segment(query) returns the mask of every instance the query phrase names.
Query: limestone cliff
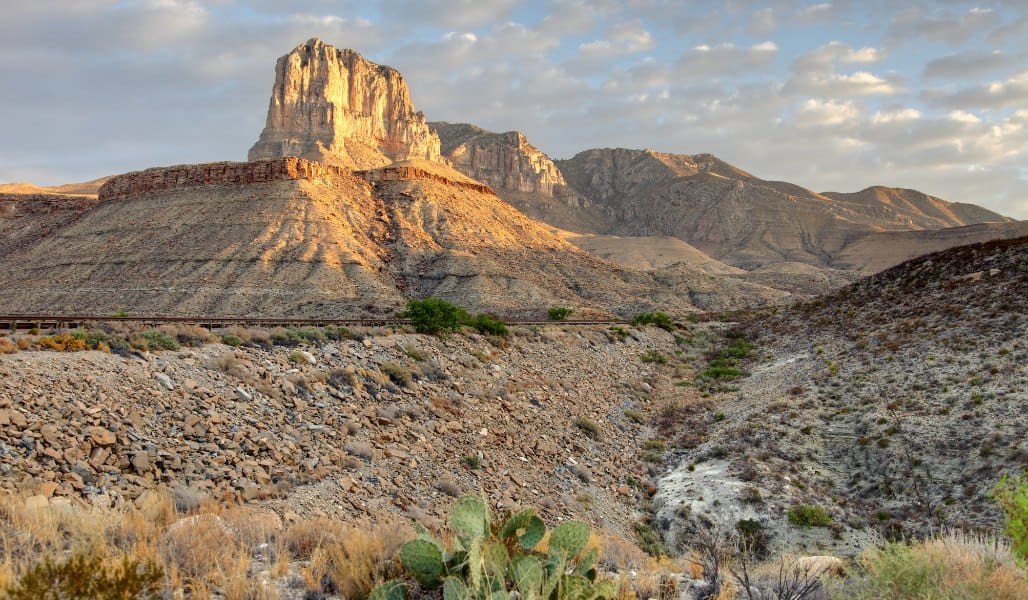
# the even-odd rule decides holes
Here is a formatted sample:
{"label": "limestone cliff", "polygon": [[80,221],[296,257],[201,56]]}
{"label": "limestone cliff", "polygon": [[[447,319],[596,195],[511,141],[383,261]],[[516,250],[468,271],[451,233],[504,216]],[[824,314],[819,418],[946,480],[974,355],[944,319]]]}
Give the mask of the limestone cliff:
{"label": "limestone cliff", "polygon": [[515,131],[503,133],[494,133],[470,124],[453,124],[445,122],[431,122],[430,126],[440,137],[443,154],[457,170],[472,178],[483,182],[500,192],[505,191],[538,194],[551,198],[566,186],[563,176],[548,156],[530,144],[522,133]]}
{"label": "limestone cliff", "polygon": [[374,168],[395,161],[414,159],[439,160],[439,137],[428,127],[423,113],[415,112],[407,84],[399,71],[369,61],[353,50],[336,48],[314,38],[277,60],[275,80],[265,128],[248,155],[250,161],[285,156],[296,156],[354,169]]}

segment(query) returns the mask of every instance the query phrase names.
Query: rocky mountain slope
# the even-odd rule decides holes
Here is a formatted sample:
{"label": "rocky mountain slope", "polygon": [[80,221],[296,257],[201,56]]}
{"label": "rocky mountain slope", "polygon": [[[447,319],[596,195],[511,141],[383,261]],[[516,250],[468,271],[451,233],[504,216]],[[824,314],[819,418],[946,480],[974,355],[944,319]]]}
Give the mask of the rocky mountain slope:
{"label": "rocky mountain slope", "polygon": [[429,128],[423,114],[415,111],[406,82],[398,71],[369,61],[353,50],[336,48],[314,38],[278,59],[266,126],[247,157],[249,161],[286,156],[296,156],[330,164],[360,169],[381,166],[390,162],[409,159],[439,159],[439,138]]}
{"label": "rocky mountain slope", "polygon": [[[894,538],[951,528],[994,531],[1001,517],[988,493],[1003,473],[1017,473],[1028,465],[1028,426],[1023,417],[1028,383],[1028,236],[954,248],[906,262],[820,299],[745,322],[740,330],[754,347],[743,366],[749,375],[714,387],[710,398],[693,397],[689,402],[707,407],[682,423],[682,431],[704,431],[676,454],[677,467],[658,483],[658,517],[671,540],[695,527],[698,519],[706,518],[733,528],[738,519],[757,519],[786,546],[828,547],[845,552],[858,551],[868,533]],[[787,523],[787,510],[801,504],[824,507],[831,527],[798,528]]]}
{"label": "rocky mountain slope", "polygon": [[[624,269],[584,252],[503,202],[488,189],[439,163],[410,161],[359,173],[293,158],[241,163],[217,163],[153,169],[112,178],[102,187],[98,204],[49,234],[0,256],[0,304],[9,312],[85,312],[101,315],[126,310],[134,314],[216,314],[294,316],[393,314],[409,297],[440,296],[475,310],[510,315],[542,316],[550,305],[575,305],[583,315],[628,314],[657,307],[676,312],[696,310],[689,297],[689,277],[658,279],[652,274]],[[715,291],[711,308],[720,309],[726,301],[761,305],[781,298],[779,293],[757,284],[727,285],[725,297],[717,297],[718,282],[704,282],[704,289]]]}
{"label": "rocky mountain slope", "polygon": [[65,353],[32,350],[0,355],[0,487],[7,490],[38,490],[47,496],[83,497],[108,504],[135,499],[158,486],[191,488],[193,495],[250,500],[274,509],[285,521],[327,514],[352,521],[405,515],[436,526],[444,519],[456,494],[483,492],[495,507],[538,506],[549,521],[580,517],[606,531],[630,537],[649,470],[636,456],[651,430],[644,423],[672,388],[660,366],[639,359],[648,352],[670,353],[674,336],[657,328],[633,329],[624,337],[597,327],[566,331],[550,327],[537,330],[515,329],[510,339],[492,340],[470,333],[441,338],[384,330],[359,330],[348,339],[313,339],[313,345],[298,347],[273,345],[277,331],[236,331],[247,343],[237,349],[218,343],[126,357],[96,351]]}
{"label": "rocky mountain slope", "polygon": [[[504,199],[529,216],[580,235],[586,247],[602,247],[602,257],[626,266],[639,265],[639,253],[668,255],[668,236],[685,242],[690,251],[676,253],[689,270],[703,269],[713,261],[757,272],[751,280],[794,293],[815,295],[928,251],[1028,232],[1028,226],[974,205],[951,203],[911,190],[874,187],[855,193],[817,193],[786,182],[765,181],[711,155],[676,155],[647,150],[589,149],[568,160],[552,161],[516,132],[494,134],[469,124],[432,123],[442,142],[443,153],[461,173],[490,183]],[[799,280],[794,276],[801,264],[810,275]],[[606,243],[617,238],[621,245]]]}

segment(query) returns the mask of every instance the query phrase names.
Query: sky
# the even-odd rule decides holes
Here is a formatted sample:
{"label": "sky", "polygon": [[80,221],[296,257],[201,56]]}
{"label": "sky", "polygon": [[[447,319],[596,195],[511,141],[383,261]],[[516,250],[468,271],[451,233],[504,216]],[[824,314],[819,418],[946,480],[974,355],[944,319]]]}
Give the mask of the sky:
{"label": "sky", "polygon": [[1028,0],[998,0],[993,2],[868,0],[811,1],[533,0],[249,0],[4,0],[0,31],[0,182],[29,181],[44,185],[81,181],[152,166],[243,159],[263,127],[277,58],[312,37],[357,50],[371,60],[398,68],[408,81],[415,105],[431,120],[473,123],[494,131],[519,130],[551,158],[565,158],[594,147],[646,148],[684,154],[711,153],[759,177],[792,182],[817,191],[855,191],[874,184],[912,188],[952,201],[977,203],[1017,219],[1028,219]]}

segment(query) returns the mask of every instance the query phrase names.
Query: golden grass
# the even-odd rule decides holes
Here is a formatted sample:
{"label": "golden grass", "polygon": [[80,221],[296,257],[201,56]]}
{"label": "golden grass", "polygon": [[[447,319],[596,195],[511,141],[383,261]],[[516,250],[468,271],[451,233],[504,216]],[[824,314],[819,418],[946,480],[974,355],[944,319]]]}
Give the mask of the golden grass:
{"label": "golden grass", "polygon": [[366,597],[376,584],[399,574],[396,556],[401,544],[413,537],[412,527],[399,522],[361,528],[324,517],[296,523],[284,533],[278,515],[249,506],[221,505],[209,500],[181,504],[180,493],[167,490],[146,493],[133,503],[114,508],[95,507],[81,501],[58,498],[45,502],[43,498],[11,495],[0,497],[0,592],[17,583],[23,574],[46,558],[60,563],[72,555],[86,553],[103,557],[105,564],[116,565],[123,557],[159,565],[164,571],[166,592],[174,597],[276,600],[279,595],[276,580],[295,574],[311,577],[310,589],[319,589],[323,581],[329,581],[348,597]]}
{"label": "golden grass", "polygon": [[18,347],[15,341],[13,341],[6,337],[2,337],[4,338],[0,338],[0,354],[12,354],[18,351]]}
{"label": "golden grass", "polygon": [[948,533],[938,538],[910,545],[895,544],[867,553],[862,561],[867,574],[863,582],[867,598],[883,595],[897,600],[923,598],[974,600],[1019,600],[1028,597],[1028,574],[1014,563],[1008,543],[986,537],[959,533]]}

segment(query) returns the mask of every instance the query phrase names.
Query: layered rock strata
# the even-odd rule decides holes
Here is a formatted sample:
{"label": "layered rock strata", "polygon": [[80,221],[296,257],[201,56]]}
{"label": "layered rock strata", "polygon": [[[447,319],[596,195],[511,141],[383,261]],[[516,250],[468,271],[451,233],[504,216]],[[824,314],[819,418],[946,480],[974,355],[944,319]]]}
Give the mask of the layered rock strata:
{"label": "layered rock strata", "polygon": [[438,160],[440,153],[439,138],[428,126],[423,113],[415,112],[406,81],[398,71],[369,61],[350,49],[337,49],[314,38],[278,59],[274,84],[265,127],[258,141],[249,151],[249,161],[284,156],[298,156],[355,169],[373,168],[390,162],[411,159]]}
{"label": "layered rock strata", "polygon": [[346,169],[294,157],[287,157],[242,163],[238,162],[220,162],[152,168],[111,177],[99,190],[100,200],[122,199],[182,188],[215,185],[239,185],[303,179],[313,180],[321,176],[347,174]]}

